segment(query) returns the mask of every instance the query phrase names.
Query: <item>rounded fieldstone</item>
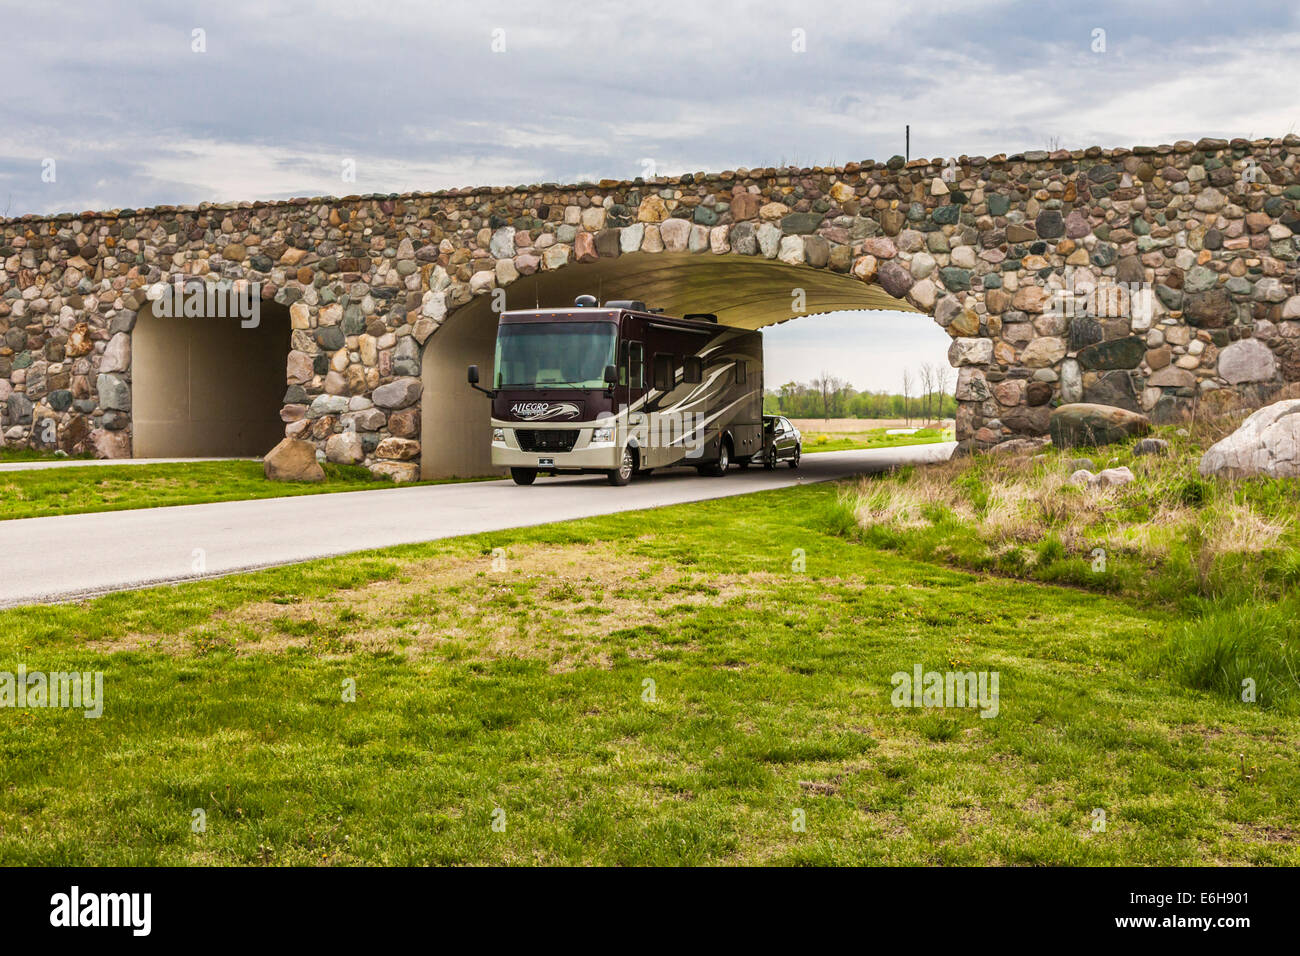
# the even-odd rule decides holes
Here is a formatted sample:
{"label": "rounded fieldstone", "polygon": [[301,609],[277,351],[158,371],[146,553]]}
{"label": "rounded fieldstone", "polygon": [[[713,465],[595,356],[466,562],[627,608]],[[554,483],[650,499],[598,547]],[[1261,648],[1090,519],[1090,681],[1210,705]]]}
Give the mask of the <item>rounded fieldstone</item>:
{"label": "rounded fieldstone", "polygon": [[1184,315],[1188,323],[1193,326],[1207,328],[1223,328],[1234,314],[1234,306],[1228,292],[1223,289],[1210,289],[1212,290],[1184,296]]}
{"label": "rounded fieldstone", "polygon": [[1150,437],[1142,439],[1133,446],[1133,453],[1135,456],[1158,455],[1162,455],[1167,453],[1169,446],[1169,442],[1164,439]]}
{"label": "rounded fieldstone", "polygon": [[1065,223],[1060,210],[1051,209],[1040,212],[1035,222],[1037,235],[1044,239],[1056,239],[1065,236]]}
{"label": "rounded fieldstone", "polygon": [[971,279],[971,270],[950,266],[940,269],[940,278],[946,288],[951,292],[966,291],[970,289]]}
{"label": "rounded fieldstone", "polygon": [[100,407],[107,410],[129,411],[131,406],[130,401],[130,386],[120,375],[110,374],[99,374],[96,380],[96,390],[98,394]]}
{"label": "rounded fieldstone", "polygon": [[1033,406],[1045,405],[1052,399],[1053,389],[1051,384],[1041,381],[1031,381],[1026,388],[1026,400],[1028,405]]}
{"label": "rounded fieldstone", "polygon": [[422,384],[418,378],[408,377],[399,379],[375,389],[371,398],[377,407],[393,410],[407,407],[419,399],[422,391]]}
{"label": "rounded fieldstone", "polygon": [[346,336],[343,329],[337,325],[329,325],[318,328],[315,337],[319,346],[328,351],[335,351],[344,347],[346,343]]}
{"label": "rounded fieldstone", "polygon": [[1146,342],[1141,337],[1130,337],[1094,344],[1079,350],[1077,358],[1082,368],[1095,370],[1136,368],[1144,358],[1146,351]]}
{"label": "rounded fieldstone", "polygon": [[1273,351],[1258,339],[1250,338],[1240,340],[1229,345],[1220,352],[1218,360],[1218,374],[1230,384],[1238,384],[1271,381],[1277,373],[1277,364]]}
{"label": "rounded fieldstone", "polygon": [[6,401],[7,409],[7,420],[10,425],[27,425],[32,422],[33,404],[25,393],[11,393]]}

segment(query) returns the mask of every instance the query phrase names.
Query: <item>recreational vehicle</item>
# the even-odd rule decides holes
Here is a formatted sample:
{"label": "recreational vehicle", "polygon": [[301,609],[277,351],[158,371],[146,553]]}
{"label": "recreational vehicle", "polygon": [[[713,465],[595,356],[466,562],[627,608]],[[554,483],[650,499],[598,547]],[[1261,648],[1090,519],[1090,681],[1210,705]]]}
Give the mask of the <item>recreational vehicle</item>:
{"label": "recreational vehicle", "polygon": [[491,433],[493,466],[508,467],[516,484],[531,484],[538,474],[604,473],[612,485],[626,485],[635,472],[686,464],[712,475],[724,475],[730,464],[762,460],[764,445],[762,414],[762,333],[719,325],[715,315],[700,313],[670,318],[634,299],[600,303],[592,296],[578,296],[572,308],[505,312],[500,317],[490,389],[479,384],[478,366],[468,367],[468,383],[492,398]]}

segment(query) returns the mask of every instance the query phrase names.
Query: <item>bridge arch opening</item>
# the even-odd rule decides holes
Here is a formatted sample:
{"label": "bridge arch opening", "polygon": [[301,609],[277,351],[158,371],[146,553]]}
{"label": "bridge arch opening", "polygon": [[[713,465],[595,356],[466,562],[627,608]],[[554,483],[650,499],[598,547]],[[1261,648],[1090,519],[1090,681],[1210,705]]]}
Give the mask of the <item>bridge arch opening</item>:
{"label": "bridge arch opening", "polygon": [[[713,312],[721,324],[757,329],[805,316],[836,312],[885,310],[916,313],[917,322],[933,321],[907,302],[892,297],[879,286],[844,273],[750,256],[662,252],[628,254],[524,276],[504,289],[507,310],[569,306],[579,294],[590,293],[601,300],[635,299],[674,315],[690,312]],[[440,328],[426,342],[422,358],[421,478],[460,477],[494,474],[490,459],[490,401],[466,383],[466,366],[479,364],[485,382],[490,381],[498,316],[492,309],[493,296],[482,294],[449,314]]]}
{"label": "bridge arch opening", "polygon": [[288,308],[262,299],[255,326],[244,327],[253,320],[207,314],[189,317],[161,314],[157,303],[140,310],[132,336],[131,389],[134,457],[259,457],[284,438],[284,426],[279,414],[285,391],[285,371],[291,336]]}

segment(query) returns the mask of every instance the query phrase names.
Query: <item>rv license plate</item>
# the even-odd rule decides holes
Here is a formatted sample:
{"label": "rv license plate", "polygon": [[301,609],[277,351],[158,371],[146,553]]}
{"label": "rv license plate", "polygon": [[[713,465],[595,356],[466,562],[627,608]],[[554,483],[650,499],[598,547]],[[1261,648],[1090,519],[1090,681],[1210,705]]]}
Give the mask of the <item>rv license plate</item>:
{"label": "rv license plate", "polygon": [[554,458],[540,458],[538,464],[539,467],[554,467]]}

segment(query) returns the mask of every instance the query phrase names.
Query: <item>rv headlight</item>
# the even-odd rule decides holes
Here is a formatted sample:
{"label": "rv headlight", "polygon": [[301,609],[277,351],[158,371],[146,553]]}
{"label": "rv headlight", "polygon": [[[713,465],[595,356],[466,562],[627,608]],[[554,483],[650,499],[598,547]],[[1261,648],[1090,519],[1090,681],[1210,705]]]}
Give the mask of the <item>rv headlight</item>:
{"label": "rv headlight", "polygon": [[504,428],[493,428],[492,433],[492,438],[494,442],[505,442],[505,432]]}
{"label": "rv headlight", "polygon": [[612,441],[612,429],[607,427],[593,429],[591,442],[596,443],[604,443]]}

